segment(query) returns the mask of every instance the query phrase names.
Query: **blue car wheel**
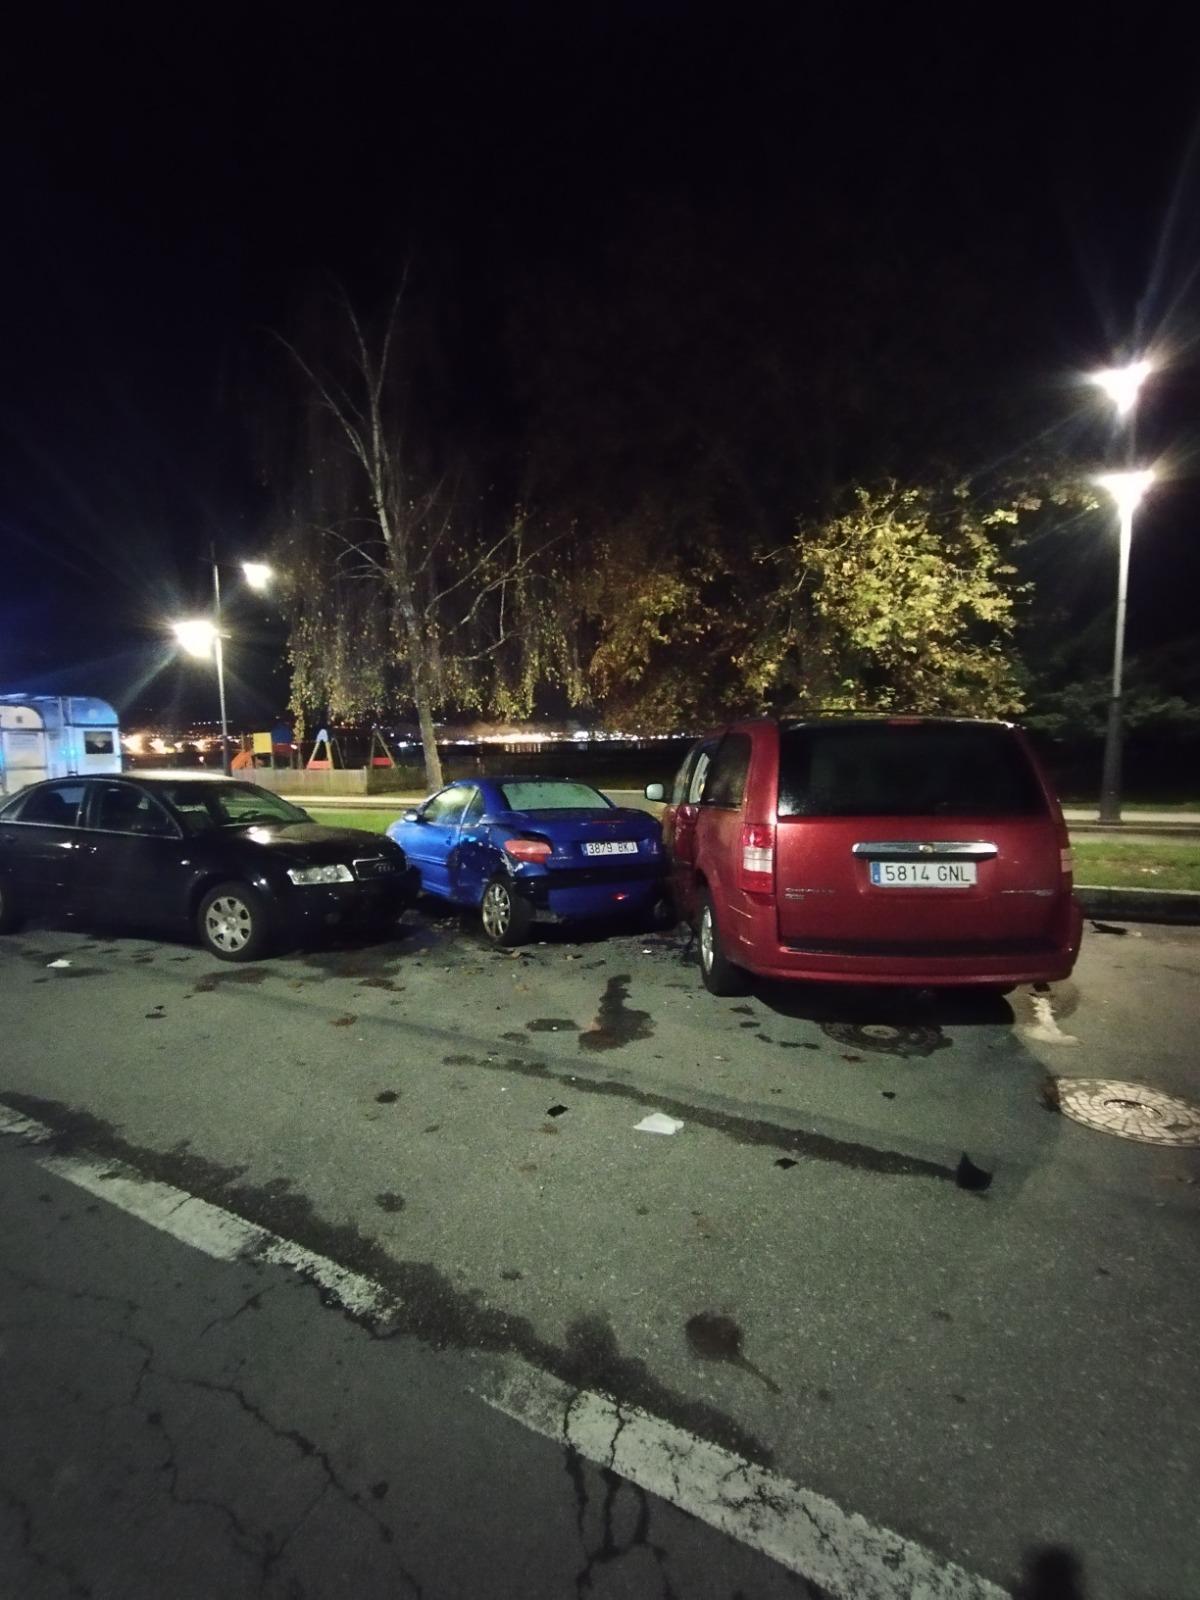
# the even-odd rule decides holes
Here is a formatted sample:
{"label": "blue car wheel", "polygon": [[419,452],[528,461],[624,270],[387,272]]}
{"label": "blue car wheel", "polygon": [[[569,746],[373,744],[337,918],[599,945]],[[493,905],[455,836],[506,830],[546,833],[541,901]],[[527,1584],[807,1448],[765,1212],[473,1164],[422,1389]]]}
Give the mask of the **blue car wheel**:
{"label": "blue car wheel", "polygon": [[497,946],[512,946],[523,942],[528,935],[533,919],[533,911],[529,902],[513,889],[511,882],[506,877],[497,875],[488,882],[481,901],[481,925],[486,938]]}

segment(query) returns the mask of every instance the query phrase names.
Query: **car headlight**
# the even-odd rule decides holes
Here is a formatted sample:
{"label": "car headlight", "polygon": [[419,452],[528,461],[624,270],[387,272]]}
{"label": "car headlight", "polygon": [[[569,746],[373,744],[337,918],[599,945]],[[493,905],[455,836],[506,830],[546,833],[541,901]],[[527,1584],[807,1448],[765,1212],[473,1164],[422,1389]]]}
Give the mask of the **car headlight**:
{"label": "car headlight", "polygon": [[287,868],[287,875],[294,886],[309,886],[348,882],[353,882],[353,875],[349,867],[343,864],[317,865]]}

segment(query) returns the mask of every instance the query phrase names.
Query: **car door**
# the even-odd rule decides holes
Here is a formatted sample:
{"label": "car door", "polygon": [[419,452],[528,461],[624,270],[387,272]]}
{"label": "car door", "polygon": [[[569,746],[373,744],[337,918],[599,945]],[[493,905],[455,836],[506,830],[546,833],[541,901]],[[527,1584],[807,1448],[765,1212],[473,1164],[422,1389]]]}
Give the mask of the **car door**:
{"label": "car door", "polygon": [[459,825],[472,786],[456,783],[435,794],[418,811],[415,820],[405,824],[399,839],[411,863],[420,874],[422,888],[426,892],[445,897],[451,897],[449,858],[457,842]]}
{"label": "car door", "polygon": [[694,906],[694,878],[696,859],[696,834],[701,802],[710,766],[719,741],[719,735],[701,741],[692,752],[677,778],[672,798],[679,797],[673,806],[669,819],[664,819],[664,845],[670,857],[673,896],[680,912],[685,918],[691,916]]}
{"label": "car door", "polygon": [[92,781],[79,838],[77,897],[81,911],[106,918],[119,913],[121,920],[136,924],[165,924],[177,921],[185,911],[191,864],[180,827],[161,804],[145,790],[130,782],[116,781]]}
{"label": "car door", "polygon": [[85,784],[77,779],[38,785],[28,790],[14,812],[7,810],[0,826],[0,853],[7,862],[9,879],[18,899],[30,913],[56,914],[74,910],[79,829],[77,823],[84,796]]}
{"label": "car door", "polygon": [[480,825],[484,817],[486,800],[483,791],[475,785],[466,785],[468,797],[458,825],[457,841],[450,855],[450,889],[452,898],[462,904],[477,905],[481,902],[484,888],[494,869],[496,852],[487,839]]}

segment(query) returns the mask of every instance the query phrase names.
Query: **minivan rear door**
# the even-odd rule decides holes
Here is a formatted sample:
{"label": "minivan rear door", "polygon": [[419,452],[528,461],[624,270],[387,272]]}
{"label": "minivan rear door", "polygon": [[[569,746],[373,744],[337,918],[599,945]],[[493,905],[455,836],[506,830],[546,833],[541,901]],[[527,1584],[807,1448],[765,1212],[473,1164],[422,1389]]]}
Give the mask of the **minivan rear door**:
{"label": "minivan rear door", "polygon": [[784,726],[781,732],[776,851],[778,925],[781,942],[801,948],[853,954],[953,954],[962,950],[1029,951],[1051,940],[1064,886],[1057,819],[1030,756],[1014,731],[1003,724],[897,719]]}

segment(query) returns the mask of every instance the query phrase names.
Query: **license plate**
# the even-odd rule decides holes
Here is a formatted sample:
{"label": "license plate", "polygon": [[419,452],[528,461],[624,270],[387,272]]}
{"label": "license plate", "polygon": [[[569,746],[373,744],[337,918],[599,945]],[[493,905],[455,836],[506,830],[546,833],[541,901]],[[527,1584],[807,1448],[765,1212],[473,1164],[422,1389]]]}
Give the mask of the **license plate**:
{"label": "license plate", "polygon": [[961,860],[932,861],[921,860],[898,862],[876,861],[870,862],[870,881],[874,886],[917,888],[956,888],[974,885],[976,881],[976,862]]}
{"label": "license plate", "polygon": [[590,856],[636,855],[638,848],[636,841],[605,841],[601,842],[588,842],[583,845],[583,854]]}

